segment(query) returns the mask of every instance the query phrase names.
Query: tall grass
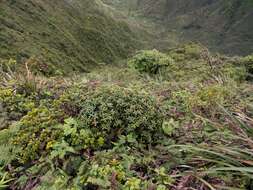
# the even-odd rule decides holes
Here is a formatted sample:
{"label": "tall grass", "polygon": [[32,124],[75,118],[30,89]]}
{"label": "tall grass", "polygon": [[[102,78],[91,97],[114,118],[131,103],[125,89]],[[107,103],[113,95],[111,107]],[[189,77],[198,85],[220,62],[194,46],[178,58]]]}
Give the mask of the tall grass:
{"label": "tall grass", "polygon": [[[218,183],[210,184],[207,180],[214,176],[236,176],[247,181],[253,180],[253,148],[252,144],[253,140],[253,127],[244,122],[240,116],[235,113],[233,114],[227,111],[225,108],[221,107],[223,111],[231,120],[235,126],[241,129],[236,131],[236,135],[232,133],[228,135],[229,141],[224,141],[227,143],[212,142],[194,145],[195,144],[173,145],[169,146],[168,148],[170,151],[184,153],[182,154],[186,156],[182,160],[181,167],[181,176],[193,176],[196,180],[200,182],[209,189],[234,189],[236,188],[222,186]],[[222,132],[220,132],[222,136]]]}

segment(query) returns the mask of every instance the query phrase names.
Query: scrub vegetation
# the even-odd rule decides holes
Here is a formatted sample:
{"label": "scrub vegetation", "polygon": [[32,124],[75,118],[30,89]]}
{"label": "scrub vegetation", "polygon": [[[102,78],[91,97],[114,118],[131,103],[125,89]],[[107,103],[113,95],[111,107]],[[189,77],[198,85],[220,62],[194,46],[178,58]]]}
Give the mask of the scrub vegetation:
{"label": "scrub vegetation", "polygon": [[[253,86],[253,55],[230,55],[217,53],[199,42],[180,43],[176,46],[163,48],[166,43],[161,44],[156,40],[145,41],[147,36],[142,36],[146,29],[148,37],[158,37],[161,33],[153,33],[154,27],[161,24],[159,20],[150,20],[146,14],[147,9],[132,9],[136,6],[148,5],[145,0],[124,2],[108,0],[104,1],[43,1],[38,0],[16,1],[0,1],[0,41],[0,68],[0,189],[27,190],[109,190],[214,190],[253,189]],[[231,17],[235,7],[231,4],[228,13]],[[247,1],[245,11],[252,3]],[[117,14],[122,19],[114,19]],[[133,26],[134,22],[140,25]]]}

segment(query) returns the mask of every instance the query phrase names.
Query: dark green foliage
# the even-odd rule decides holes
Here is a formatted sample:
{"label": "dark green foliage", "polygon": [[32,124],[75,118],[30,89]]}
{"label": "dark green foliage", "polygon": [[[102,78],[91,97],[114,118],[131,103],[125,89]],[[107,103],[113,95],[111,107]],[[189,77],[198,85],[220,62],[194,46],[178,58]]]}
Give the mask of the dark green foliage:
{"label": "dark green foliage", "polygon": [[156,50],[143,50],[145,51],[141,51],[131,58],[128,63],[130,67],[131,67],[137,70],[142,73],[155,74],[157,74],[170,65],[174,61],[169,56],[160,52]]}
{"label": "dark green foliage", "polygon": [[150,95],[138,92],[133,90],[120,87],[116,86],[111,86],[109,87],[101,87],[88,95],[87,94],[87,99],[82,102],[81,103],[82,108],[80,113],[80,117],[82,125],[90,128],[93,134],[101,134],[105,140],[107,145],[111,145],[112,142],[117,140],[120,135],[127,135],[132,134],[140,142],[151,143],[156,142],[161,134],[161,128],[163,120],[163,116],[156,102]]}
{"label": "dark green foliage", "polygon": [[246,68],[250,75],[251,74],[252,76],[253,72],[253,55],[248,55],[250,56],[247,56],[241,59],[241,64],[243,64]]}
{"label": "dark green foliage", "polygon": [[[88,150],[86,149],[95,150],[99,149],[104,146],[105,142],[105,138],[106,138],[101,131],[97,130],[97,131],[92,129],[92,126],[86,125],[82,120],[78,120],[73,118],[69,118],[65,120],[65,124],[61,126],[57,127],[62,130],[63,130],[63,139],[62,137],[63,142],[67,142],[70,146],[74,148],[75,151]],[[56,146],[52,142],[52,147]],[[110,143],[112,142],[107,142]]]}

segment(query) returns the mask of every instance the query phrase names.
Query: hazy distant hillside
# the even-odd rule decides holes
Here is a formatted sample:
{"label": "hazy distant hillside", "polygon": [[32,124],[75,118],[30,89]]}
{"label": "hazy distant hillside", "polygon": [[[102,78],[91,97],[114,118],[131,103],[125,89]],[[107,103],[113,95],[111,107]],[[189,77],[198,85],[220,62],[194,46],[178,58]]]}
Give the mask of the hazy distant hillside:
{"label": "hazy distant hillside", "polygon": [[86,70],[101,62],[111,63],[118,58],[123,58],[138,45],[134,34],[124,22],[117,21],[102,10],[103,6],[100,1],[80,0],[53,0],[27,0],[23,1],[7,0],[2,0],[0,3],[0,57],[5,58],[16,57],[20,63],[25,58],[33,56],[45,62],[52,64],[54,67],[66,70]]}
{"label": "hazy distant hillside", "polygon": [[119,8],[125,7],[129,12],[134,11],[137,16],[148,18],[156,23],[162,24],[160,28],[155,28],[158,30],[165,27],[166,31],[162,31],[160,38],[162,44],[165,41],[174,41],[178,43],[189,41],[198,41],[208,46],[214,50],[219,50],[217,51],[233,54],[247,54],[253,52],[253,46],[251,45],[253,42],[253,27],[252,23],[253,17],[253,0],[132,0],[128,1],[122,0],[105,0],[103,1],[113,3]]}
{"label": "hazy distant hillside", "polygon": [[212,48],[226,53],[235,54],[247,54],[253,52],[252,42],[253,44],[253,27],[252,23],[253,15],[253,6],[251,2],[246,0],[234,0],[230,1],[218,0],[205,0],[183,1],[178,1],[176,2],[171,0],[167,5],[167,9],[163,18],[167,25],[168,31],[176,30],[180,32],[180,37],[184,40],[194,40],[199,41]]}

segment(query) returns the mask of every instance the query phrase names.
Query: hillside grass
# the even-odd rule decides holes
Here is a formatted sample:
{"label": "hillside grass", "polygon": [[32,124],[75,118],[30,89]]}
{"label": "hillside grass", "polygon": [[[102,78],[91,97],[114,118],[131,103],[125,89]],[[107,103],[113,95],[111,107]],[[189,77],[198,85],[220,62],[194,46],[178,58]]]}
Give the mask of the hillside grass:
{"label": "hillside grass", "polygon": [[67,73],[71,71],[88,71],[97,66],[101,63],[112,64],[119,60],[123,59],[137,48],[141,46],[141,42],[133,31],[129,28],[127,23],[108,14],[102,4],[98,1],[59,1],[55,2],[51,1],[36,1],[32,0],[24,1],[4,1],[0,1],[0,19],[1,23],[0,30],[0,54],[1,58],[15,58],[18,63],[22,63],[31,58],[35,58],[44,64],[47,64],[49,72],[54,73]]}

